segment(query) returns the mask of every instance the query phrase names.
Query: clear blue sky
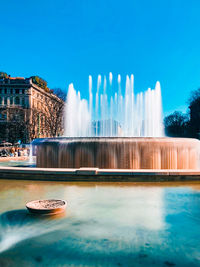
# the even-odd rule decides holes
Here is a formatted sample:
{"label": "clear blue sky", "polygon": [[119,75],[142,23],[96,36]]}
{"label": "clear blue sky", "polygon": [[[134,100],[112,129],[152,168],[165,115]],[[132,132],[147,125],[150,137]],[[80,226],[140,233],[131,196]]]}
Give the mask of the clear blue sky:
{"label": "clear blue sky", "polygon": [[157,80],[161,81],[164,113],[166,114],[176,109],[184,110],[191,90],[197,89],[200,85],[200,0],[186,0],[103,0],[99,1],[93,0],[16,0],[0,1],[0,69],[14,76],[21,76],[28,77],[32,75],[38,75],[48,81],[49,87],[56,87],[67,88],[69,83],[73,82],[76,88],[80,90],[83,96],[87,96],[88,90],[88,75],[108,74],[111,70],[114,79],[119,72],[123,78],[127,74],[134,74],[136,91],[142,91],[154,86]]}

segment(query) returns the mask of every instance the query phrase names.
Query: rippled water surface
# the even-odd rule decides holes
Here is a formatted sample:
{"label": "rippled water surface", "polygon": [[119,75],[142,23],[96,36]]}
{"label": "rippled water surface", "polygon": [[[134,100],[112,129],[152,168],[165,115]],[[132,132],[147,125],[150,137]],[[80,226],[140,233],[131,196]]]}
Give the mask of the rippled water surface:
{"label": "rippled water surface", "polygon": [[14,158],[12,161],[12,159],[10,160],[0,161],[0,167],[36,167],[36,165],[35,161],[31,162],[30,161],[29,159],[25,160],[19,160]]}
{"label": "rippled water surface", "polygon": [[[0,266],[18,266],[22,267],[41,266],[192,266],[200,266],[200,184],[196,183],[190,184],[164,184],[102,183],[74,183],[19,181],[0,180]],[[51,217],[30,215],[25,208],[25,202],[36,199],[47,199],[54,198],[67,200],[68,204],[65,214],[59,216]]]}

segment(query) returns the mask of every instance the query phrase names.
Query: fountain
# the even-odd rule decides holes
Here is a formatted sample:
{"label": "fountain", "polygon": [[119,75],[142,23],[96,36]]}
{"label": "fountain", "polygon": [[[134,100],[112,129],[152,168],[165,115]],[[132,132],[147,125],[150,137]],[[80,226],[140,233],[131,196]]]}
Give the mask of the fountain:
{"label": "fountain", "polygon": [[121,76],[118,74],[117,85],[117,92],[111,94],[115,85],[113,79],[112,73],[110,73],[108,83],[105,75],[102,83],[102,78],[99,74],[97,81],[97,88],[94,96],[93,89],[92,77],[89,75],[89,103],[86,99],[81,99],[80,92],[76,92],[72,84],[69,85],[65,113],[65,137],[45,139],[38,142],[37,159],[37,167],[52,168],[72,168],[89,167],[111,169],[175,169],[198,170],[200,161],[200,141],[195,139],[177,138],[168,138],[164,136],[162,117],[162,107],[160,83],[156,83],[155,89],[149,89],[143,93],[134,94],[134,79],[133,75],[126,77],[125,90],[125,94],[122,93]]}
{"label": "fountain", "polygon": [[76,92],[72,84],[70,83],[67,98],[67,103],[65,113],[65,136],[70,137],[111,137],[115,136],[132,137],[160,137],[164,136],[162,120],[162,107],[160,83],[156,83],[155,89],[151,90],[150,88],[144,93],[138,93],[135,97],[134,92],[134,80],[133,75],[126,77],[125,93],[124,97],[122,94],[121,85],[121,77],[119,74],[117,83],[118,91],[111,95],[113,86],[112,75],[110,72],[108,85],[105,76],[104,78],[103,85],[101,85],[101,75],[98,76],[95,99],[93,99],[92,88],[92,77],[89,75],[89,105],[86,99],[81,99],[80,92]]}
{"label": "fountain", "polygon": [[33,156],[33,149],[32,144],[30,144],[29,157],[29,162],[28,160],[29,164],[33,164],[34,163]]}

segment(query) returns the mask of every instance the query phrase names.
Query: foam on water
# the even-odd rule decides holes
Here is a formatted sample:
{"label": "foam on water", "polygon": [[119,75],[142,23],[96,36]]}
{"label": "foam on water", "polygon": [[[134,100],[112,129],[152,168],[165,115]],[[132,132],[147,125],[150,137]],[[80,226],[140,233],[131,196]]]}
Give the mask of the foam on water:
{"label": "foam on water", "polygon": [[30,214],[25,210],[15,210],[9,211],[4,213],[0,215],[0,253],[10,248],[19,242],[23,241],[23,240],[42,235],[43,234],[59,229],[60,225],[57,220],[52,220],[52,217],[44,216],[39,216]]}

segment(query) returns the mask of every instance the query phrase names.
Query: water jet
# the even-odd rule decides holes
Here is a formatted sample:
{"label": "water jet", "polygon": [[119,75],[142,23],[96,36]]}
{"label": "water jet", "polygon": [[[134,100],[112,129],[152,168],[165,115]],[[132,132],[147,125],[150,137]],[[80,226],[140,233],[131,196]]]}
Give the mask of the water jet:
{"label": "water jet", "polygon": [[118,92],[112,94],[114,83],[113,76],[110,72],[108,84],[106,77],[102,78],[99,74],[97,82],[96,94],[93,95],[93,81],[92,76],[89,76],[89,102],[85,99],[81,99],[80,93],[75,90],[73,84],[69,85],[65,111],[65,137],[61,138],[52,138],[36,140],[32,143],[37,145],[37,167],[46,168],[76,168],[87,167],[105,169],[128,169],[137,170],[141,169],[172,170],[196,170],[200,169],[200,141],[194,139],[180,138],[171,138],[165,137],[163,128],[162,117],[162,104],[160,82],[156,83],[155,89],[149,89],[145,92],[134,94],[134,79],[133,75],[126,77],[124,96],[122,93],[121,76],[118,74],[117,83]]}

